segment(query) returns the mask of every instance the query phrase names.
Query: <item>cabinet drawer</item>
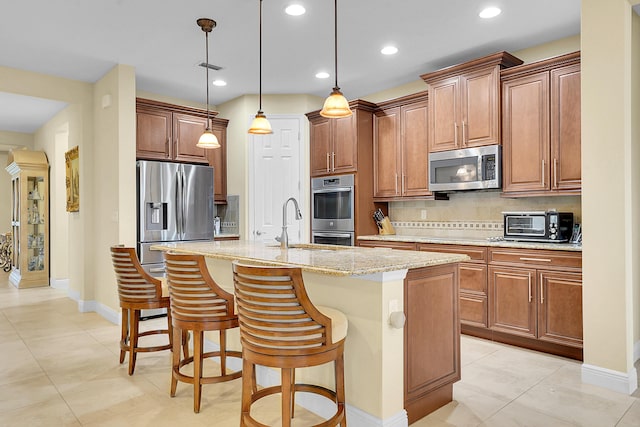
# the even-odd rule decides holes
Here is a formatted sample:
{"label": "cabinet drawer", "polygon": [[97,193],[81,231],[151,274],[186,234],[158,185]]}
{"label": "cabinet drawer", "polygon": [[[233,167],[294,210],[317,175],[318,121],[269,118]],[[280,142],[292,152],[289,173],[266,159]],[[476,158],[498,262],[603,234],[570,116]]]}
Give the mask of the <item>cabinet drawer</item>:
{"label": "cabinet drawer", "polygon": [[487,306],[487,298],[471,294],[461,293],[459,299],[460,321],[465,324],[483,327],[488,327]]}
{"label": "cabinet drawer", "polygon": [[416,250],[416,244],[411,242],[404,242],[382,241],[366,241],[360,240],[358,242],[358,246],[365,247],[372,247],[387,248],[403,250]]}
{"label": "cabinet drawer", "polygon": [[489,248],[489,263],[494,264],[507,264],[548,268],[552,268],[556,267],[582,269],[582,260],[581,253],[577,252],[546,250],[530,250],[495,248]]}
{"label": "cabinet drawer", "polygon": [[438,252],[449,253],[464,254],[469,256],[471,260],[465,262],[470,262],[485,263],[487,258],[487,248],[478,246],[470,246],[454,245],[442,244],[420,243],[418,246],[418,250],[423,251]]}

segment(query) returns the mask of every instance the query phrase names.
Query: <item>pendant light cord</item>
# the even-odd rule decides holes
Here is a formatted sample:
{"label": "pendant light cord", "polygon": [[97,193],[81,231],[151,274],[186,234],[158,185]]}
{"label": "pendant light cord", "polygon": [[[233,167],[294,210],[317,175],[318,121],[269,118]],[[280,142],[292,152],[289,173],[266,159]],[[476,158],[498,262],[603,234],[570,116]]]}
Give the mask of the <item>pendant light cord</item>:
{"label": "pendant light cord", "polygon": [[208,35],[209,33],[205,31],[206,47],[206,57],[205,62],[206,62],[205,66],[206,72],[206,93],[207,115],[207,121],[206,130],[210,130],[210,123],[209,100],[209,81],[208,77],[209,71],[209,64],[208,55],[209,51],[208,44]]}
{"label": "pendant light cord", "polygon": [[334,63],[335,69],[334,73],[335,77],[335,85],[334,89],[339,90],[338,84],[337,69],[338,54],[337,53],[337,0],[334,0]]}
{"label": "pendant light cord", "polygon": [[261,104],[262,98],[262,6],[263,0],[260,0],[259,27],[259,111],[262,112],[262,102]]}

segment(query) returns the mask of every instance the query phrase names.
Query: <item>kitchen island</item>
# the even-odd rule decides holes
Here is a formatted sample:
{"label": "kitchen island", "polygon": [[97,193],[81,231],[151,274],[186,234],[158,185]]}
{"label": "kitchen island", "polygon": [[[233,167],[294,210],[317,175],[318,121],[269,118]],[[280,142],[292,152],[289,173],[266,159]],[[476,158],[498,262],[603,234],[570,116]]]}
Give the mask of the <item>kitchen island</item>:
{"label": "kitchen island", "polygon": [[[293,265],[302,269],[306,289],[312,302],[341,310],[348,317],[349,327],[345,347],[345,375],[348,420],[350,426],[405,426],[452,400],[452,386],[460,377],[460,357],[458,307],[458,262],[468,260],[465,255],[369,248],[300,244],[283,250],[279,246],[245,241],[210,242],[157,245],[153,249],[204,255],[212,277],[226,290],[233,292],[233,278],[231,264],[233,260],[265,265]],[[296,379],[333,387],[332,366],[326,366],[296,371]],[[304,394],[295,398],[297,403],[323,416],[331,413],[331,405]],[[265,369],[258,372],[258,382],[264,386],[279,382],[278,373]],[[399,322],[390,323],[391,313],[406,314],[406,323]],[[228,340],[239,349],[238,331],[233,331]],[[397,320],[403,316],[396,314],[392,317]],[[206,337],[214,342],[215,336]]]}

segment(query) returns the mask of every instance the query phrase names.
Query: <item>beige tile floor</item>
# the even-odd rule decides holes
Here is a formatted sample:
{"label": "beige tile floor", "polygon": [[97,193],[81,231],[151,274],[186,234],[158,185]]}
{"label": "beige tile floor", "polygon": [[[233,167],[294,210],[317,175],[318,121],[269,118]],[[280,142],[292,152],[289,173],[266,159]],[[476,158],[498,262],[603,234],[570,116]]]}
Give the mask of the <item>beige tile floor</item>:
{"label": "beige tile floor", "polygon": [[[239,381],[204,386],[201,412],[194,415],[192,388],[180,383],[176,398],[169,398],[170,365],[169,352],[139,354],[135,375],[128,377],[125,364],[118,365],[119,328],[94,313],[79,313],[75,302],[66,297],[66,292],[49,288],[17,289],[7,284],[7,274],[0,274],[0,426],[239,426]],[[630,396],[581,383],[579,362],[462,336],[462,380],[454,385],[454,401],[414,424],[415,427],[450,426],[618,426],[623,427],[640,426],[640,391]],[[258,407],[257,417],[267,425],[278,425],[278,396],[272,396]],[[295,426],[307,426],[319,421],[313,414],[301,409],[296,411]],[[145,322],[151,324],[163,321],[159,319]]]}

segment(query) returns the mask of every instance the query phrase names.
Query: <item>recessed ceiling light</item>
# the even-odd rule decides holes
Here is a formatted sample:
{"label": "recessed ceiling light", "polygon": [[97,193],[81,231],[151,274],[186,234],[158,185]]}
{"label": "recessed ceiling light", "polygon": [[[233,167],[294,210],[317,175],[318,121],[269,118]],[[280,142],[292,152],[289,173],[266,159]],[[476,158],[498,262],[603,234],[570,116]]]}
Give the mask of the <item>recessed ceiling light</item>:
{"label": "recessed ceiling light", "polygon": [[306,11],[304,7],[302,5],[298,4],[292,4],[285,8],[285,12],[289,15],[294,16],[298,16],[303,15]]}
{"label": "recessed ceiling light", "polygon": [[394,46],[385,46],[385,47],[381,49],[381,53],[385,55],[392,55],[397,53],[398,51],[398,49]]}
{"label": "recessed ceiling light", "polygon": [[227,84],[227,82],[223,80],[217,79],[219,80],[215,80],[211,83],[215,86],[226,86]]}
{"label": "recessed ceiling light", "polygon": [[330,76],[329,73],[325,72],[319,72],[314,76],[317,78],[321,79],[325,79],[329,77]]}
{"label": "recessed ceiling light", "polygon": [[479,17],[487,19],[492,18],[497,16],[501,13],[501,9],[500,9],[496,7],[488,7],[484,9],[479,13]]}

